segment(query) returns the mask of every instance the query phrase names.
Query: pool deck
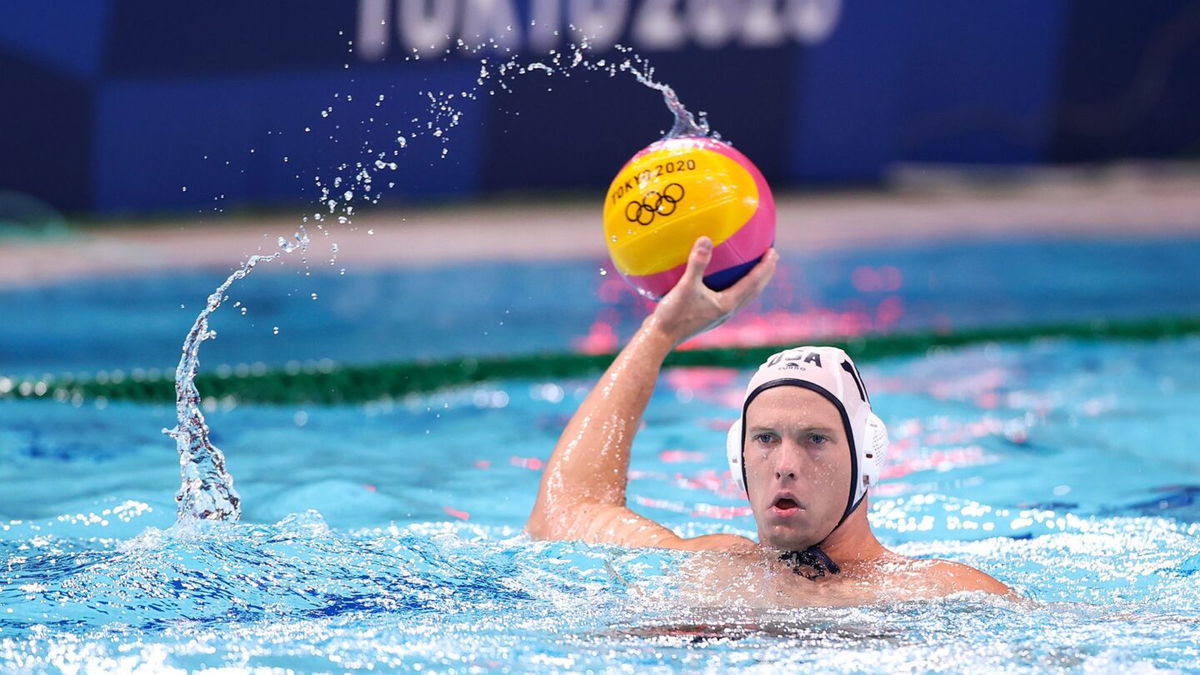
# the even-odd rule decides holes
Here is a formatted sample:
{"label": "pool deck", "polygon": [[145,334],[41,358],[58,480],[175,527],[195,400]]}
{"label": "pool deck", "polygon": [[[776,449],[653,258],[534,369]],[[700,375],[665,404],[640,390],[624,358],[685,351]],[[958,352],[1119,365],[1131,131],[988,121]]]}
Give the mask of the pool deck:
{"label": "pool deck", "polygon": [[[795,193],[779,196],[777,247],[783,252],[858,247],[918,245],[932,241],[1018,237],[1088,238],[1200,237],[1200,168],[1192,165],[1148,164],[1081,170],[1040,169],[1015,173],[943,171],[928,167],[897,170],[885,190]],[[338,247],[335,266],[351,268],[431,264],[475,260],[603,259],[606,254],[600,230],[600,204],[587,202],[519,202],[508,200],[464,205],[371,211],[324,232],[308,229],[313,238],[308,261],[323,266],[329,263],[335,241]],[[250,254],[276,252],[278,237],[291,235],[304,211],[288,215],[222,217],[126,225],[107,223],[77,228],[71,236],[53,239],[0,238],[0,288],[39,285],[94,276],[162,273],[180,268],[230,269]],[[284,256],[285,264],[299,263],[297,256]]]}

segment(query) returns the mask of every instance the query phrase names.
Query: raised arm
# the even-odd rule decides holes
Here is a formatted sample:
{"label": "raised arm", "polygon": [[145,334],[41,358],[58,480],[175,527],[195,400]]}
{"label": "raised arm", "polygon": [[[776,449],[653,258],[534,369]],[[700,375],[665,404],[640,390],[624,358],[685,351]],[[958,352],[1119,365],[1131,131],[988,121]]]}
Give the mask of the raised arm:
{"label": "raised arm", "polygon": [[542,478],[539,493],[525,530],[537,539],[575,539],[596,543],[693,549],[728,548],[746,540],[729,534],[684,540],[665,527],[626,508],[627,474],[633,440],[665,359],[676,344],[723,321],[761,292],[773,273],[778,256],[771,248],[761,263],[735,285],[719,294],[703,285],[703,274],[712,256],[712,241],[703,236],[692,247],[684,276],[644,322],[638,332],[614,360],[567,425],[554,450]]}

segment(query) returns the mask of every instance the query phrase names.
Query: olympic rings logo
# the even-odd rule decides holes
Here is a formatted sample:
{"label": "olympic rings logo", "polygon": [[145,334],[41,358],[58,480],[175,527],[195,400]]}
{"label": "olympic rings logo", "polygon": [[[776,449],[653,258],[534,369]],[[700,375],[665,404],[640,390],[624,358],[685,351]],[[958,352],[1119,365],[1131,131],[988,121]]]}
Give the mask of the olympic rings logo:
{"label": "olympic rings logo", "polygon": [[651,225],[657,215],[668,216],[675,212],[679,203],[685,195],[685,188],[680,183],[669,183],[661,192],[655,191],[649,191],[643,196],[641,201],[632,201],[627,204],[625,211],[625,215],[628,221],[645,226]]}

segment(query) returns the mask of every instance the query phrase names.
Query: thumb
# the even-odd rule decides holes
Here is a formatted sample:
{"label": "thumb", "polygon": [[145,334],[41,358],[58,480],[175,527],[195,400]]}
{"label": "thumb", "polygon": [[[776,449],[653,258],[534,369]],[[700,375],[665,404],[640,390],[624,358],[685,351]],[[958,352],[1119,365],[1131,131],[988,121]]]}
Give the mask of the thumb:
{"label": "thumb", "polygon": [[684,274],[683,279],[690,282],[697,279],[702,279],[705,271],[712,257],[713,245],[712,240],[706,236],[701,236],[694,244],[690,252]]}

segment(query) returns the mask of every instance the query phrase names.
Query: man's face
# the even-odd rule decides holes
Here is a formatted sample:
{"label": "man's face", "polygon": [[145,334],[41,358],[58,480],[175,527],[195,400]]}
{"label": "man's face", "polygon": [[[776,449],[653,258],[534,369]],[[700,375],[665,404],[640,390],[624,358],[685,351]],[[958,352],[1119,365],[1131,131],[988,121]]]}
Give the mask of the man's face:
{"label": "man's face", "polygon": [[836,526],[844,511],[849,497],[851,465],[849,443],[839,412],[831,402],[816,392],[796,386],[777,386],[759,393],[746,411],[744,457],[748,493],[762,544],[784,550],[802,550],[820,542]]}

